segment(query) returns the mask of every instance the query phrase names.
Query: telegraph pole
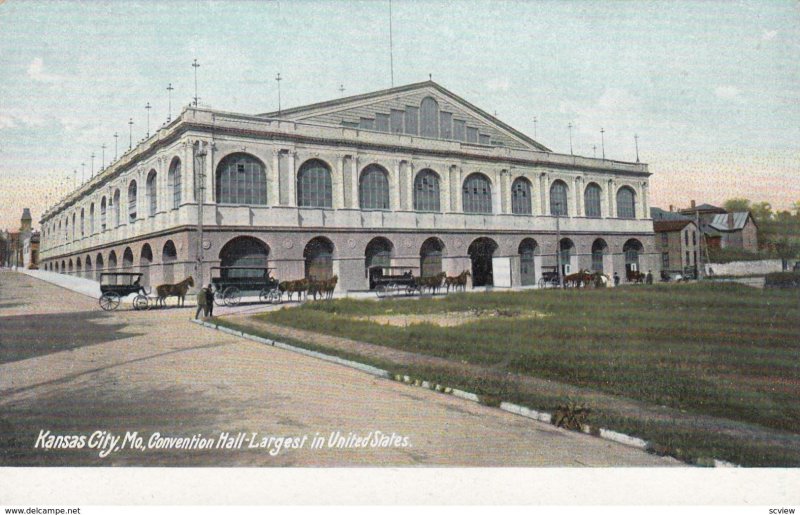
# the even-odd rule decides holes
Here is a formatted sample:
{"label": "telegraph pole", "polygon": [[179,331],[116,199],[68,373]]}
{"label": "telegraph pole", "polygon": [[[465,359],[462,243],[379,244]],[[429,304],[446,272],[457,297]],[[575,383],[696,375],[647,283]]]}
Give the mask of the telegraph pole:
{"label": "telegraph pole", "polygon": [[634,135],[636,154],[636,162],[639,163],[640,161],[639,157],[638,140],[639,139],[638,134],[636,134]]}
{"label": "telegraph pole", "polygon": [[115,140],[115,144],[114,161],[118,160],[117,159],[118,151],[118,138],[119,136],[117,132],[115,132],[113,136]]}
{"label": "telegraph pole", "polygon": [[147,132],[147,136],[145,137],[149,138],[150,134],[149,135],[150,121],[150,111],[152,107],[150,103],[148,102],[145,107],[145,108],[147,112],[147,126],[146,124]]}
{"label": "telegraph pole", "polygon": [[105,156],[104,152],[106,148],[106,145],[103,143],[101,146],[102,154],[101,171],[104,169],[105,165]]}
{"label": "telegraph pole", "polygon": [[94,169],[94,161],[95,155],[93,151],[90,157],[91,160],[90,177],[93,177]]}
{"label": "telegraph pole", "polygon": [[536,116],[533,117],[534,131],[534,140],[538,139],[537,138],[537,123],[538,121]]}
{"label": "telegraph pole", "polygon": [[281,115],[281,90],[280,83],[283,79],[281,77],[279,72],[276,77],[275,79],[277,83],[278,89],[278,117],[282,116]]}
{"label": "telegraph pole", "polygon": [[605,132],[603,128],[602,127],[600,131],[601,135],[601,141],[602,155],[602,159],[605,160],[604,138],[604,132]]}
{"label": "telegraph pole", "polygon": [[345,89],[343,85],[344,84],[340,84],[340,88],[339,86],[338,90],[340,93],[340,97],[343,97],[343,92],[344,94]]}
{"label": "telegraph pole", "polygon": [[198,218],[197,225],[198,234],[197,261],[196,265],[198,277],[198,284],[201,289],[204,285],[203,278],[203,270],[204,254],[203,241],[204,237],[203,226],[204,191],[205,191],[205,159],[207,155],[206,145],[199,141],[195,143],[195,160],[194,164],[195,172],[195,176],[199,182],[197,186],[198,196]]}
{"label": "telegraph pole", "polygon": [[85,163],[81,163],[82,169],[81,175],[82,179],[81,178],[81,183],[83,183],[85,178]]}
{"label": "telegraph pole", "polygon": [[132,130],[133,122],[132,117],[131,117],[128,123],[129,125],[129,151],[132,147]]}
{"label": "telegraph pole", "polygon": [[572,155],[574,155],[573,151],[572,134],[572,130],[573,126],[571,122],[568,125],[569,133],[570,153]]}

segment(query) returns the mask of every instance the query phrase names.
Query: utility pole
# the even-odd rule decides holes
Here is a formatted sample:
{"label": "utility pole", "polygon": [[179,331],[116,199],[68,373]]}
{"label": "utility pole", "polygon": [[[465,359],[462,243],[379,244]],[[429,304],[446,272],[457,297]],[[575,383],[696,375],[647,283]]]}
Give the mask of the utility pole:
{"label": "utility pole", "polygon": [[197,107],[198,105],[198,98],[197,77],[197,70],[200,66],[200,65],[197,61],[197,59],[194,59],[192,65],[194,69],[194,79],[195,87],[194,106]]}
{"label": "utility pole", "polygon": [[704,238],[704,232],[700,228],[699,214],[699,210],[695,209],[695,220],[699,237],[697,238],[698,246],[695,250],[696,254],[695,264],[697,280],[701,280],[704,275],[704,270],[702,264],[702,245]]}
{"label": "utility pole", "polygon": [[634,137],[635,141],[636,157],[636,163],[639,163],[640,161],[639,157],[638,140],[638,134],[635,134]]}
{"label": "utility pole", "polygon": [[101,166],[101,171],[104,169],[105,165],[105,157],[104,152],[107,147],[104,143],[101,146],[102,156],[101,161],[102,159]]}
{"label": "utility pole", "polygon": [[280,75],[279,71],[275,79],[277,83],[278,89],[278,117],[282,116],[281,115],[281,91],[280,82],[283,80]]}
{"label": "utility pole", "polygon": [[128,123],[129,125],[129,151],[132,147],[132,130],[133,122],[132,117],[131,117]]}
{"label": "utility pole", "polygon": [[572,134],[572,130],[573,126],[571,122],[568,125],[569,133],[570,153],[572,155],[574,155],[573,151]]}
{"label": "utility pole", "polygon": [[344,94],[345,89],[343,85],[344,84],[340,84],[340,88],[339,86],[338,90],[340,93],[340,97],[343,97],[343,92]]}
{"label": "utility pole", "polygon": [[149,138],[150,134],[149,133],[150,115],[150,111],[152,107],[150,103],[148,102],[145,107],[145,108],[147,112],[147,123],[146,127],[147,129],[147,136],[145,137]]}
{"label": "utility pole", "polygon": [[605,132],[603,128],[602,127],[600,131],[601,135],[601,141],[602,155],[602,159],[605,160],[604,138],[604,132]]}
{"label": "utility pole", "polygon": [[81,163],[82,168],[81,177],[81,183],[83,183],[85,179],[85,163]]}
{"label": "utility pole", "polygon": [[91,177],[93,177],[94,165],[94,161],[95,155],[93,151],[90,157],[91,161],[91,166],[90,171],[91,169],[90,176]]}
{"label": "utility pole", "polygon": [[593,145],[593,158],[596,158],[596,145]]}
{"label": "utility pole", "polygon": [[202,288],[204,284],[203,273],[204,252],[203,243],[204,236],[203,225],[204,198],[205,184],[205,159],[207,155],[207,151],[205,143],[198,141],[195,144],[195,158],[194,162],[195,174],[194,174],[198,181],[197,187],[198,197],[198,216],[197,227],[198,233],[197,256],[197,261],[196,265],[198,277],[198,285]]}
{"label": "utility pole", "polygon": [[115,144],[114,161],[118,160],[117,159],[118,153],[118,138],[119,136],[117,132],[115,132],[113,136],[115,140]]}
{"label": "utility pole", "polygon": [[171,93],[174,89],[171,84],[172,83],[169,83],[167,88],[166,89],[168,92],[168,117],[167,122],[169,123],[171,120]]}
{"label": "utility pole", "polygon": [[533,117],[534,131],[534,140],[538,139],[537,138],[537,123],[538,121],[536,116]]}

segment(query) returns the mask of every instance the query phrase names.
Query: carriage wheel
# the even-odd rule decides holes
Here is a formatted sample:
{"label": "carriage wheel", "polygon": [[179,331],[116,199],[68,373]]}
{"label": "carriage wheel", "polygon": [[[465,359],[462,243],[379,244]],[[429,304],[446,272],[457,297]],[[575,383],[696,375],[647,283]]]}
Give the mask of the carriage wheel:
{"label": "carriage wheel", "polygon": [[276,288],[271,290],[270,289],[269,298],[269,302],[273,304],[280,304],[282,301],[282,295],[280,291]]}
{"label": "carriage wheel", "polygon": [[378,298],[385,298],[387,294],[386,286],[381,284],[382,285],[377,285],[375,289],[375,292]]}
{"label": "carriage wheel", "polygon": [[99,300],[100,307],[105,311],[112,311],[117,309],[120,303],[120,296],[115,293],[104,293]]}
{"label": "carriage wheel", "polygon": [[222,306],[226,305],[225,301],[224,296],[223,294],[215,294],[214,299],[214,303],[218,306]]}
{"label": "carriage wheel", "polygon": [[541,277],[538,282],[538,286],[541,290],[542,289],[546,288],[547,284],[547,282],[545,278],[543,277]]}
{"label": "carriage wheel", "polygon": [[135,310],[146,310],[151,307],[146,296],[139,293],[133,300],[132,304]]}
{"label": "carriage wheel", "polygon": [[272,290],[269,290],[265,288],[260,291],[259,296],[259,301],[262,302],[271,302],[271,296]]}
{"label": "carriage wheel", "polygon": [[239,304],[241,300],[241,295],[239,289],[233,286],[226,288],[223,294],[225,306],[235,306]]}

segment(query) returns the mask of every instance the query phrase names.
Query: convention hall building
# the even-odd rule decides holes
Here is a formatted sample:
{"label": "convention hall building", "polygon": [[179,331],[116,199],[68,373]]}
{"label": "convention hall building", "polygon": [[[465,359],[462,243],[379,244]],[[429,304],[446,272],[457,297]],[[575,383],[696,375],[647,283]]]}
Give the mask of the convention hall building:
{"label": "convention hall building", "polygon": [[144,284],[175,283],[188,276],[206,284],[215,266],[270,266],[279,280],[338,278],[337,292],[367,290],[370,265],[410,266],[422,275],[471,271],[473,286],[533,286],[545,270],[555,270],[558,248],[565,273],[586,269],[625,276],[626,270],[657,270],[659,266],[648,202],[648,165],[556,153],[434,82],[428,81],[260,115],[239,114],[191,106],[42,215],[41,264],[47,270],[95,279],[103,271],[142,272]]}

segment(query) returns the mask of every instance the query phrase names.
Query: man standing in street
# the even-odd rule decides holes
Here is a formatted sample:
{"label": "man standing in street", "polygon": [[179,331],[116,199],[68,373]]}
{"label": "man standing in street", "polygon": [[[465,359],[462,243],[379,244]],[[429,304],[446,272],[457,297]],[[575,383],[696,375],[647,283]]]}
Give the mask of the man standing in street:
{"label": "man standing in street", "polygon": [[206,288],[201,288],[196,295],[197,299],[197,308],[196,313],[194,318],[196,320],[202,311],[204,315],[208,312],[207,303],[207,292]]}
{"label": "man standing in street", "polygon": [[206,298],[205,317],[213,317],[214,299],[215,295],[212,284],[208,284],[205,290],[206,292]]}

